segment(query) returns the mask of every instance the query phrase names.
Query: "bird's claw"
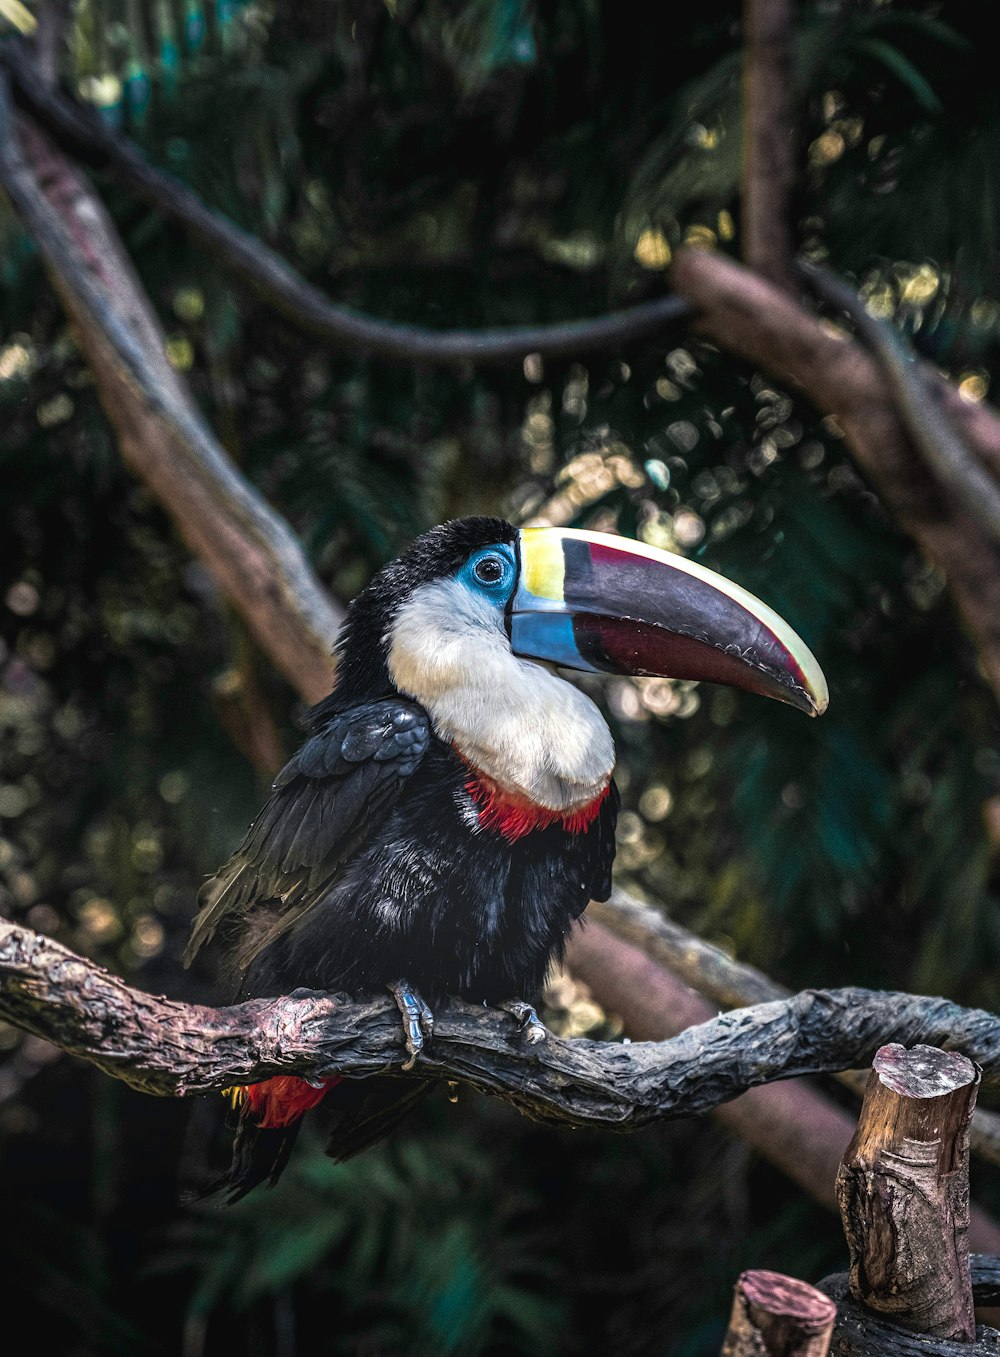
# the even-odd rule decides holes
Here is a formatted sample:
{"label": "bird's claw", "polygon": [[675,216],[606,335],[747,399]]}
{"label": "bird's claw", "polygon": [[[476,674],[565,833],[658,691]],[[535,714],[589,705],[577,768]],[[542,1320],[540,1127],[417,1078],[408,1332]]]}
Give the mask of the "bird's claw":
{"label": "bird's claw", "polygon": [[520,1034],[527,1045],[534,1045],[546,1040],[548,1033],[532,1005],[522,1000],[509,1000],[501,1003],[499,1007],[513,1016],[518,1023]]}
{"label": "bird's claw", "polygon": [[432,1011],[418,993],[414,991],[406,980],[402,978],[388,987],[402,1015],[406,1048],[409,1054],[408,1058],[400,1068],[406,1071],[412,1070],[425,1045],[433,1036],[434,1020]]}

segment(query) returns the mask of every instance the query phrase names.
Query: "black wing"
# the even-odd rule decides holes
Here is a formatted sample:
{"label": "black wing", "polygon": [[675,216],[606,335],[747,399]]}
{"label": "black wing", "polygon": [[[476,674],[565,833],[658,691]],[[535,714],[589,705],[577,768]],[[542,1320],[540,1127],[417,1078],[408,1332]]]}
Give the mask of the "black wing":
{"label": "black wing", "polygon": [[595,821],[586,836],[582,850],[585,856],[584,869],[588,884],[589,894],[581,907],[580,913],[590,899],[605,901],[610,897],[612,888],[612,870],[616,852],[616,841],[615,834],[620,805],[620,795],[616,784],[613,779],[610,784],[608,794]]}
{"label": "black wing", "polygon": [[275,779],[273,794],[251,826],[237,852],[199,894],[200,907],[184,957],[186,965],[223,924],[235,937],[235,960],[241,972],[260,951],[316,902],[336,871],[366,838],[373,823],[384,814],[421,761],[431,740],[427,714],[417,704],[397,698],[364,704],[334,716],[307,741]]}

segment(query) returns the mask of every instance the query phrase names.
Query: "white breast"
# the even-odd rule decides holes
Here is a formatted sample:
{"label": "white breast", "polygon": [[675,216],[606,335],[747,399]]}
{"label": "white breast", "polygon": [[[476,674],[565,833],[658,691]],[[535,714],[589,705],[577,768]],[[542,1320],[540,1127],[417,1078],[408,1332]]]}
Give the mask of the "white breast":
{"label": "white breast", "polygon": [[614,742],[600,711],[586,695],[544,666],[513,656],[498,608],[456,580],[441,580],[419,587],[399,609],[387,638],[389,672],[398,690],[424,706],[439,737],[454,744],[462,756],[505,789],[524,796],[537,805],[562,812],[588,804],[605,789],[614,768]]}

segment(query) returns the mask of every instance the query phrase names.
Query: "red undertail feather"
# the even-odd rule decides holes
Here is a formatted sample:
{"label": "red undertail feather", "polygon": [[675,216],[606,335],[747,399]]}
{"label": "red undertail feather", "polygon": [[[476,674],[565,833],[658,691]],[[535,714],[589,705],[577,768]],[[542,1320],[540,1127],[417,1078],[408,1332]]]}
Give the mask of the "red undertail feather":
{"label": "red undertail feather", "polygon": [[472,770],[472,775],[464,786],[478,806],[478,823],[480,828],[500,833],[508,842],[513,842],[536,830],[558,823],[569,833],[583,833],[597,816],[610,790],[610,784],[593,800],[568,812],[555,810],[537,805],[524,796],[507,790],[477,770]]}
{"label": "red undertail feather", "polygon": [[234,1106],[249,1113],[257,1127],[263,1129],[277,1129],[290,1126],[312,1108],[319,1104],[331,1088],[343,1081],[340,1076],[332,1076],[317,1087],[296,1076],[277,1076],[260,1083],[224,1090],[231,1099]]}

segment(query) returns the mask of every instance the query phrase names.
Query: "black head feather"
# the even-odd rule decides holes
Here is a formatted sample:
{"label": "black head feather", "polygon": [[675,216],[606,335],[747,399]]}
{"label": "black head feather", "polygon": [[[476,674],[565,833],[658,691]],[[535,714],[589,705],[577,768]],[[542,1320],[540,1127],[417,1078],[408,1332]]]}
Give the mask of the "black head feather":
{"label": "black head feather", "polygon": [[350,604],[347,617],[336,646],[337,676],[334,693],[310,713],[309,726],[319,725],[340,708],[360,700],[372,700],[389,695],[394,691],[386,665],[386,636],[400,604],[419,586],[455,573],[474,551],[495,543],[515,544],[518,530],[505,520],[484,515],[451,520],[418,537],[403,554],[380,569],[368,585]]}

